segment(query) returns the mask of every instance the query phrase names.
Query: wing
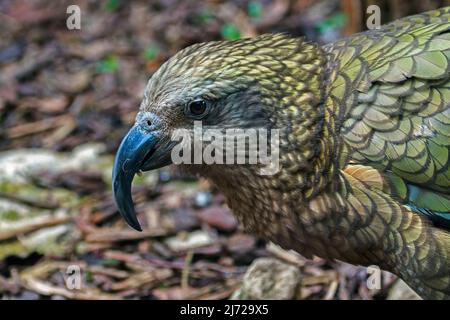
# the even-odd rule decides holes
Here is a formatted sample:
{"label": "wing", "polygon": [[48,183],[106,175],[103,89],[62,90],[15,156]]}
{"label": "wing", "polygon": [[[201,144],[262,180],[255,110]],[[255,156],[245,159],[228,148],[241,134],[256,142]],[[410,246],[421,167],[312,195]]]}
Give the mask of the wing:
{"label": "wing", "polygon": [[450,7],[395,21],[381,29],[360,34],[326,46],[325,50],[331,55],[331,67],[336,71],[330,86],[330,96],[327,102],[328,109],[337,115],[341,128],[341,135],[347,148],[345,152],[346,160],[355,163],[368,164],[384,172],[389,176],[402,201],[418,212],[445,219],[450,219],[450,143]]}
{"label": "wing", "polygon": [[[419,215],[407,206],[401,206],[396,200],[397,192],[390,187],[404,180],[385,172],[379,171],[369,166],[349,164],[342,172],[341,176],[345,181],[345,186],[343,194],[349,207],[349,214],[355,217],[354,222],[351,227],[353,232],[347,237],[355,248],[362,244],[366,245],[374,242],[383,243],[381,254],[376,246],[361,253],[361,258],[372,254],[372,264],[377,256],[381,256],[382,261],[391,261],[391,271],[401,276],[412,288],[426,299],[450,299],[450,266],[449,262],[450,254],[450,233],[440,228],[435,228],[428,220],[432,220],[428,214]],[[402,188],[406,194],[407,187]]]}

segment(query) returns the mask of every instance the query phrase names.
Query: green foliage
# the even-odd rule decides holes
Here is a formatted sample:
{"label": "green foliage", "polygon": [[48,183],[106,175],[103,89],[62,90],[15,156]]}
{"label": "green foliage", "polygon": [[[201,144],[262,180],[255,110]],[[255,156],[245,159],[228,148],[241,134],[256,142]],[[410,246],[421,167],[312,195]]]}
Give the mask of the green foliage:
{"label": "green foliage", "polygon": [[230,24],[226,24],[221,27],[221,34],[224,39],[231,40],[237,40],[241,38],[241,34],[239,29],[233,24],[229,23]]}
{"label": "green foliage", "polygon": [[149,46],[144,50],[144,58],[147,60],[152,60],[157,57],[158,53],[159,55],[160,50],[159,46],[155,44],[153,44]]}
{"label": "green foliage", "polygon": [[102,265],[106,267],[113,267],[118,266],[121,262],[119,260],[113,259],[105,259],[103,260],[102,261]]}
{"label": "green foliage", "polygon": [[30,251],[30,249],[26,248],[20,241],[16,240],[12,241],[1,242],[0,246],[0,260],[3,260],[4,258],[12,255],[23,256],[27,255]]}
{"label": "green foliage", "polygon": [[328,30],[331,29],[342,28],[346,23],[348,18],[346,14],[342,12],[340,12],[322,21],[316,25],[316,27],[320,33],[324,33]]}
{"label": "green foliage", "polygon": [[105,5],[105,9],[110,12],[114,12],[115,11],[119,8],[120,4],[120,0],[107,0]]}
{"label": "green foliage", "polygon": [[116,56],[111,55],[98,62],[97,63],[96,68],[97,72],[102,73],[112,73],[116,72],[119,68],[119,62]]}
{"label": "green foliage", "polygon": [[196,24],[201,25],[205,25],[207,24],[213,19],[214,15],[212,11],[208,9],[204,9],[206,10],[202,10],[199,14],[195,16],[194,21]]}
{"label": "green foliage", "polygon": [[18,212],[13,210],[7,210],[5,211],[0,213],[0,218],[3,220],[14,221],[19,220],[20,217]]}
{"label": "green foliage", "polygon": [[14,193],[17,192],[21,189],[21,186],[17,183],[15,183],[7,181],[3,181],[1,182],[0,183],[0,192],[10,193]]}
{"label": "green foliage", "polygon": [[87,271],[86,270],[85,275],[86,282],[91,283],[95,282],[94,281],[94,276],[92,272],[91,271]]}
{"label": "green foliage", "polygon": [[261,3],[256,1],[250,1],[247,6],[247,14],[252,18],[258,18],[262,15],[263,9],[263,7]]}

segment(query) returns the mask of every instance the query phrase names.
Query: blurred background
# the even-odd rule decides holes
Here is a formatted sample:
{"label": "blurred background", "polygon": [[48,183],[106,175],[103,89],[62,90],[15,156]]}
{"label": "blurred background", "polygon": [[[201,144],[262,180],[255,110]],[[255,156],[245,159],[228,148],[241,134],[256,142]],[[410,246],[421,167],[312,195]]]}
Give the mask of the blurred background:
{"label": "blurred background", "polygon": [[[162,63],[179,50],[194,43],[222,39],[237,39],[269,32],[283,32],[325,43],[366,29],[367,7],[374,3],[380,7],[382,23],[412,14],[448,5],[450,1],[418,0],[383,0],[377,1],[343,0],[274,0],[193,1],[171,0],[129,1],[122,0],[22,1],[1,0],[0,9],[0,299],[177,299],[280,298],[313,299],[375,299],[416,298],[404,284],[388,273],[382,273],[381,289],[369,290],[366,285],[367,269],[319,259],[309,260],[243,233],[218,192],[207,182],[183,175],[174,168],[153,171],[135,179],[133,191],[139,218],[145,230],[141,233],[135,232],[119,218],[111,196],[111,169],[115,150],[134,119],[147,80]],[[259,290],[252,272],[245,274],[252,261],[262,258],[263,275],[282,285],[286,279],[293,279],[276,293]],[[67,30],[67,6],[77,4],[81,10],[81,30]]]}

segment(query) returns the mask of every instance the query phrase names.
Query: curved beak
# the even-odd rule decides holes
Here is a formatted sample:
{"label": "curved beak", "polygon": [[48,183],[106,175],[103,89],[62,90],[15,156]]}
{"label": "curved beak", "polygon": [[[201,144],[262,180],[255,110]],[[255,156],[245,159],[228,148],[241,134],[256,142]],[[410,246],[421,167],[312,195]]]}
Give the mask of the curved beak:
{"label": "curved beak", "polygon": [[140,126],[135,124],[123,139],[117,152],[114,164],[112,176],[112,190],[116,204],[121,215],[131,227],[139,231],[143,231],[137,218],[131,194],[131,185],[134,177],[137,172],[158,168],[167,165],[167,157],[163,157],[158,152],[157,144],[160,140],[157,131],[153,132],[145,132]]}

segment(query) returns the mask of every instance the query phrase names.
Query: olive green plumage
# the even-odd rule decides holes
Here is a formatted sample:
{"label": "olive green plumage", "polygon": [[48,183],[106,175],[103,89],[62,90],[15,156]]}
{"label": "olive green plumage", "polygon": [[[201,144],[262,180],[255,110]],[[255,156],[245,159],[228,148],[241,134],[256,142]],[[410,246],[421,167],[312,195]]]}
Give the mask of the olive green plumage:
{"label": "olive green plumage", "polygon": [[185,105],[199,97],[208,101],[209,109],[202,119],[204,124],[224,127],[263,127],[280,129],[280,172],[271,176],[260,175],[255,165],[183,165],[187,169],[211,179],[225,195],[230,207],[247,230],[309,257],[313,255],[365,265],[378,265],[399,275],[424,298],[450,298],[450,190],[450,7],[399,20],[375,30],[362,33],[324,46],[278,34],[231,42],[227,41],[194,45],[180,52],[161,67],[149,81],[139,115],[152,113],[162,119],[162,135],[168,138],[174,129],[193,126],[194,119],[186,116]]}

